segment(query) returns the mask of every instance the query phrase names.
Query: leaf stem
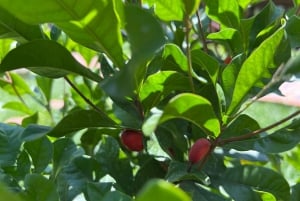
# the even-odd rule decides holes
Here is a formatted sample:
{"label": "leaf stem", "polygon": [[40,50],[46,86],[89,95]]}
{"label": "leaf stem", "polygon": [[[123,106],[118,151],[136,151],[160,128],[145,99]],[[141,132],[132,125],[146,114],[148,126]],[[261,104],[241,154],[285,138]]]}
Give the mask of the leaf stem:
{"label": "leaf stem", "polygon": [[186,53],[188,66],[188,70],[189,80],[192,92],[195,93],[195,90],[193,80],[193,76],[192,61],[191,57],[190,42],[190,33],[192,26],[188,15],[186,15],[184,19],[185,26],[185,30],[186,46]]}
{"label": "leaf stem", "polygon": [[277,126],[291,119],[300,114],[300,110],[297,110],[297,111],[282,119],[266,127],[256,130],[240,136],[228,138],[229,139],[218,140],[216,144],[219,146],[221,146],[231,142],[240,141],[242,141],[248,139],[261,133],[276,127]]}
{"label": "leaf stem", "polygon": [[67,76],[64,77],[64,78],[69,85],[73,88],[84,101],[99,113],[103,115],[104,114],[106,114],[100,109],[90,100],[77,88]]}
{"label": "leaf stem", "polygon": [[203,28],[200,17],[200,12],[201,11],[197,10],[196,14],[198,22],[198,26],[199,32],[203,46],[204,51],[207,53],[208,53],[208,50],[207,43],[203,29]]}

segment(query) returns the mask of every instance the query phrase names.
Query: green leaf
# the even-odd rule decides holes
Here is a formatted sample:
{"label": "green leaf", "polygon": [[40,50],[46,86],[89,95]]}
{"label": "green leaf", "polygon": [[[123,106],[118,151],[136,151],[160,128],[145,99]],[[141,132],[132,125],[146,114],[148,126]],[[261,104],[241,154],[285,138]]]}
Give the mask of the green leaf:
{"label": "green leaf", "polygon": [[284,70],[285,70],[284,74],[288,76],[294,76],[299,77],[300,73],[300,53],[295,53],[295,55],[291,58],[289,59],[285,65]]}
{"label": "green leaf", "polygon": [[1,73],[25,67],[34,72],[43,76],[51,78],[57,78],[65,76],[70,73],[75,73],[84,76],[97,82],[101,81],[101,77],[92,72],[87,68],[83,66],[75,60],[68,50],[59,44],[53,41],[47,40],[35,40],[19,46],[8,53],[2,61],[0,65],[0,71]]}
{"label": "green leaf", "polygon": [[188,66],[187,59],[183,52],[182,51],[177,45],[170,43],[169,43],[165,45],[162,54],[162,58],[165,60],[169,59],[170,64],[169,64],[171,68],[174,68],[175,65],[176,67],[174,70],[185,72],[188,72]]}
{"label": "green leaf", "polygon": [[298,201],[300,198],[300,185],[298,182],[296,185],[292,186],[291,199],[290,201]]}
{"label": "green leaf", "polygon": [[152,7],[154,4],[154,11],[157,16],[161,19],[165,21],[173,21],[171,20],[181,21],[183,20],[184,14],[185,5],[183,0],[155,0],[157,1],[150,0],[146,0],[146,2],[148,2]]}
{"label": "green leaf", "polygon": [[111,190],[113,184],[112,183],[98,182],[87,182],[87,185],[85,195],[86,199],[90,201],[95,201],[102,200],[104,195]]}
{"label": "green leaf", "polygon": [[239,72],[235,85],[233,93],[232,101],[228,109],[227,113],[230,114],[236,109],[243,100],[250,90],[255,84],[262,79],[265,72],[273,65],[274,57],[274,52],[279,45],[284,34],[284,30],[282,26],[279,30],[278,30],[271,36],[267,39],[256,49],[253,52],[246,60],[243,64]]}
{"label": "green leaf", "polygon": [[119,191],[114,191],[106,193],[102,200],[103,201],[117,201],[115,200],[124,201],[133,201],[133,199],[129,196]]}
{"label": "green leaf", "polygon": [[[289,185],[285,179],[279,174],[269,169],[263,167],[247,166],[243,166],[241,167],[229,168],[225,173],[222,178],[224,182],[223,188],[231,195],[234,195],[236,200],[247,200],[245,199],[241,198],[245,196],[244,193],[251,193],[252,189],[258,190],[259,191],[268,192],[272,194],[279,200],[290,200],[290,190]],[[241,191],[242,190],[245,192],[241,193]]]}
{"label": "green leaf", "polygon": [[[37,25],[29,25],[18,19],[16,17],[5,10],[0,5],[0,38],[13,38],[20,42],[24,43],[24,42],[36,39],[41,39],[45,37],[42,33],[41,28]],[[1,31],[2,30],[4,30],[4,33]]]}
{"label": "green leaf", "polygon": [[230,52],[234,55],[238,54],[243,52],[243,42],[240,34],[238,30],[230,28],[226,28],[222,29],[218,32],[208,34],[207,39],[210,39],[225,43],[230,49]]}
{"label": "green leaf", "polygon": [[104,113],[99,113],[98,111],[92,110],[77,110],[72,112],[63,118],[48,134],[49,136],[58,137],[64,136],[73,132],[81,130],[86,128],[107,127],[117,127],[117,124]]}
{"label": "green leaf", "polygon": [[30,155],[34,166],[34,171],[35,173],[39,173],[43,172],[48,165],[50,163],[51,163],[53,152],[53,148],[52,144],[49,139],[45,136],[41,138],[34,141],[26,142],[24,145],[25,148]]}
{"label": "green leaf", "polygon": [[122,49],[121,24],[119,16],[117,13],[116,8],[117,0],[107,1],[109,0],[93,1],[95,0],[80,1],[75,3],[71,0],[65,0],[57,2],[58,1],[47,0],[42,4],[37,0],[31,0],[26,2],[26,6],[23,6],[23,0],[17,0],[12,3],[6,0],[1,1],[1,6],[18,18],[28,23],[33,24],[47,23],[50,22],[55,23],[69,36],[74,40],[81,44],[94,49],[97,51],[104,51],[108,56],[117,66],[122,67],[124,63]]}
{"label": "green leaf", "polygon": [[62,169],[58,175],[57,180],[57,191],[59,192],[61,200],[73,200],[76,196],[85,191],[86,191],[87,182],[90,182],[97,179],[96,177],[101,171],[99,165],[95,160],[95,159],[82,156],[80,156],[71,161],[71,163],[66,166]]}
{"label": "green leaf", "polygon": [[171,200],[174,201],[190,201],[191,199],[185,192],[178,188],[174,186],[174,185],[163,180],[151,180],[145,185],[138,195],[136,200],[139,201],[154,201],[152,200],[161,201]]}
{"label": "green leaf", "polygon": [[206,12],[211,19],[219,23],[223,26],[233,28],[239,29],[240,23],[240,14],[238,2],[235,0],[229,0],[225,1],[221,0],[205,0],[206,6]]}
{"label": "green leaf", "polygon": [[158,72],[147,77],[147,78],[143,84],[140,91],[140,98],[142,102],[145,111],[149,111],[152,107],[156,106],[161,100],[165,98],[174,91],[185,92],[190,90],[189,80],[188,77],[183,75],[183,74],[173,71],[160,71]]}
{"label": "green leaf", "polygon": [[1,184],[0,187],[0,191],[1,199],[5,200],[14,201],[24,201],[21,198],[14,193],[13,193]]}
{"label": "green leaf", "polygon": [[200,96],[193,94],[187,93],[183,93],[178,95],[171,99],[167,105],[165,106],[164,111],[158,123],[162,123],[175,118],[181,118],[189,121],[193,123],[203,130],[208,134],[215,136],[218,136],[220,132],[220,124],[218,120],[215,115],[214,111],[210,102],[204,98]]}
{"label": "green leaf", "polygon": [[21,133],[23,132],[23,128],[19,126],[8,125],[1,123],[0,124],[0,165],[1,167],[10,166],[14,165],[16,161],[18,155],[20,151],[21,142],[20,137]]}
{"label": "green leaf", "polygon": [[42,77],[37,76],[36,79],[35,77],[38,86],[41,90],[43,92],[44,96],[49,104],[51,97],[52,93],[51,92],[53,84],[53,79]]}
{"label": "green leaf", "polygon": [[42,137],[45,136],[50,129],[50,127],[40,125],[30,124],[25,128],[20,137],[21,137],[22,141],[33,141]]}
{"label": "green leaf", "polygon": [[56,140],[53,144],[53,170],[52,175],[53,173],[54,178],[56,178],[61,169],[68,165],[73,159],[84,154],[84,151],[76,146],[74,142],[71,139],[67,138],[61,138],[63,139]]}
{"label": "green leaf", "polygon": [[31,115],[33,113],[31,109],[27,107],[29,106],[25,105],[23,105],[25,104],[20,102],[14,101],[9,102],[5,103],[2,107],[4,109],[8,109],[15,110],[21,112],[25,114]]}
{"label": "green leaf", "polygon": [[215,85],[217,81],[220,68],[218,61],[208,54],[199,49],[196,50],[193,50],[191,53],[192,58],[192,62],[197,64],[198,65],[202,68],[209,74],[210,78]]}
{"label": "green leaf", "polygon": [[155,18],[148,12],[144,10],[137,7],[131,6],[126,6],[125,9],[126,24],[125,28],[127,32],[130,45],[130,48],[132,52],[132,58],[127,65],[112,77],[105,80],[101,83],[106,93],[114,99],[121,101],[125,101],[127,97],[134,97],[134,91],[138,90],[140,84],[146,72],[146,65],[149,60],[153,57],[156,51],[165,43],[164,34],[161,26]]}
{"label": "green leaf", "polygon": [[59,198],[58,193],[57,193],[55,184],[41,175],[37,174],[26,175],[24,182],[24,185],[26,189],[25,198],[28,198],[25,200],[38,200],[51,201],[55,201],[59,200]]}
{"label": "green leaf", "polygon": [[186,163],[182,163],[174,161],[172,161],[169,166],[167,175],[166,176],[166,180],[169,182],[173,183],[177,182],[181,182],[185,180],[192,180],[196,182],[202,183],[206,185],[209,185],[210,183],[209,177],[201,171],[197,170],[188,171],[189,167],[190,164]]}
{"label": "green leaf", "polygon": [[130,164],[130,161],[126,158],[119,158],[119,150],[120,148],[118,143],[113,137],[107,136],[102,136],[102,140],[100,141],[100,145],[98,150],[95,156],[96,160],[101,164],[101,167],[104,173],[108,174],[113,177],[116,181],[118,185],[118,187],[128,194],[133,194],[135,189],[133,187],[133,177],[132,168]]}

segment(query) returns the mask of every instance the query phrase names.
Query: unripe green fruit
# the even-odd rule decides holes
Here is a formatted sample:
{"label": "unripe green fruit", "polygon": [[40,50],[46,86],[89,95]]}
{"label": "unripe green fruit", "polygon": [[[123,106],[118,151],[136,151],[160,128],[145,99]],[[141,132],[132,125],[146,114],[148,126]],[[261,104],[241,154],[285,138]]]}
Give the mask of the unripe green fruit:
{"label": "unripe green fruit", "polygon": [[204,138],[200,138],[202,139],[199,139],[194,143],[189,152],[189,160],[192,164],[196,163],[204,158],[208,153],[210,151],[211,143],[210,141]]}
{"label": "unripe green fruit", "polygon": [[121,141],[122,143],[128,150],[133,151],[142,151],[144,147],[143,142],[143,133],[139,131],[135,130],[127,129],[123,131],[122,130],[121,137]]}

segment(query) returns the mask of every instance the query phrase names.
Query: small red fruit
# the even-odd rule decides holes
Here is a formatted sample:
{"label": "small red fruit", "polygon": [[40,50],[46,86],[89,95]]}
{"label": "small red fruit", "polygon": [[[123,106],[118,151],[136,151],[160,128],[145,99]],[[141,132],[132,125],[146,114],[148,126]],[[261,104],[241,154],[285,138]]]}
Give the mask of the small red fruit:
{"label": "small red fruit", "polygon": [[230,63],[232,59],[231,56],[227,56],[224,61],[225,64],[229,64]]}
{"label": "small red fruit", "polygon": [[196,163],[204,158],[208,153],[210,151],[211,143],[210,141],[204,138],[200,138],[202,139],[199,139],[194,143],[189,152],[189,160],[192,164]]}
{"label": "small red fruit", "polygon": [[134,151],[139,151],[143,150],[144,147],[143,142],[143,133],[139,131],[136,130],[126,129],[121,133],[121,141],[124,146],[129,150]]}

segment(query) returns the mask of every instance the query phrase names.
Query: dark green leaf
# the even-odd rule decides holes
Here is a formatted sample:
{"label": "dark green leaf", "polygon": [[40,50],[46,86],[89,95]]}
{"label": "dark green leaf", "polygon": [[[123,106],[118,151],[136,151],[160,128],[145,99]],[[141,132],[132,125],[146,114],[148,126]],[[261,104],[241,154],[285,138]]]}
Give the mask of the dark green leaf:
{"label": "dark green leaf", "polygon": [[[279,200],[290,200],[290,190],[289,185],[285,179],[278,173],[266,168],[261,167],[249,166],[244,166],[240,167],[231,168],[225,173],[223,177],[224,185],[225,190],[230,190],[228,193],[237,196],[236,199],[243,199],[245,193],[252,194],[250,189],[255,189],[255,190],[268,192],[272,194]],[[243,191],[243,193],[240,192]]]}
{"label": "dark green leaf", "polygon": [[296,28],[300,26],[300,18],[297,16],[292,16],[291,18],[287,20],[286,29],[288,36],[288,38],[290,42],[292,48],[299,47],[300,45],[300,33],[299,29]]}
{"label": "dark green leaf", "polygon": [[122,201],[133,201],[133,199],[129,196],[119,191],[114,191],[106,193],[102,200],[103,201],[117,201],[115,200]]}
{"label": "dark green leaf", "polygon": [[62,200],[73,200],[75,196],[79,195],[81,193],[86,190],[87,181],[88,182],[90,182],[94,180],[97,174],[101,172],[99,165],[94,159],[82,156],[76,158],[68,165],[64,167],[58,175],[57,179],[57,183],[58,191]]}
{"label": "dark green leaf", "polygon": [[4,187],[1,183],[0,187],[0,191],[1,199],[5,200],[14,201],[24,201],[20,198],[14,193],[12,193],[12,192],[7,189],[9,188]]}
{"label": "dark green leaf", "polygon": [[97,182],[87,182],[87,184],[85,196],[89,201],[97,201],[102,200],[104,196],[107,192],[111,191],[112,185],[114,184],[110,183],[106,183],[102,182],[101,183]]}
{"label": "dark green leaf", "polygon": [[52,144],[49,139],[45,136],[41,138],[36,140],[25,143],[24,146],[27,152],[30,154],[32,162],[34,166],[34,171],[35,173],[39,173],[43,172],[50,162],[51,162],[53,153],[53,148]]}
{"label": "dark green leaf", "polygon": [[76,110],[63,118],[63,119],[47,134],[51,136],[58,137],[64,136],[71,133],[72,132],[78,131],[86,128],[107,127],[117,127],[116,123],[111,119],[104,113],[100,113],[94,110]]}
{"label": "dark green leaf", "polygon": [[6,166],[10,166],[14,164],[20,151],[21,142],[20,137],[24,129],[22,127],[18,126],[7,125],[2,123],[0,123],[0,165],[5,167]]}
{"label": "dark green leaf", "polygon": [[291,199],[290,201],[298,201],[300,198],[300,185],[298,182],[296,185],[292,186]]}
{"label": "dark green leaf", "polygon": [[0,72],[10,71],[16,69],[25,67],[34,72],[43,76],[51,78],[57,78],[65,76],[70,73],[75,73],[84,76],[97,82],[101,81],[101,77],[92,72],[87,68],[83,66],[75,60],[68,50],[59,44],[53,41],[47,40],[34,40],[34,41],[21,45],[9,52],[3,60],[0,66]]}
{"label": "dark green leaf", "polygon": [[60,200],[59,199],[58,193],[57,193],[55,184],[41,175],[37,174],[30,174],[25,177],[24,184],[26,189],[26,193],[24,196],[28,201],[35,200],[54,201]]}
{"label": "dark green leaf", "polygon": [[32,141],[40,138],[44,136],[49,132],[50,128],[50,127],[40,125],[30,124],[24,130],[21,135],[21,139],[24,141]]}
{"label": "dark green leaf", "polygon": [[53,154],[53,176],[56,177],[57,175],[61,170],[63,168],[69,164],[73,159],[84,154],[84,151],[76,146],[74,142],[70,139],[68,138],[64,138],[62,139],[56,140],[53,144],[53,149],[54,147]]}

